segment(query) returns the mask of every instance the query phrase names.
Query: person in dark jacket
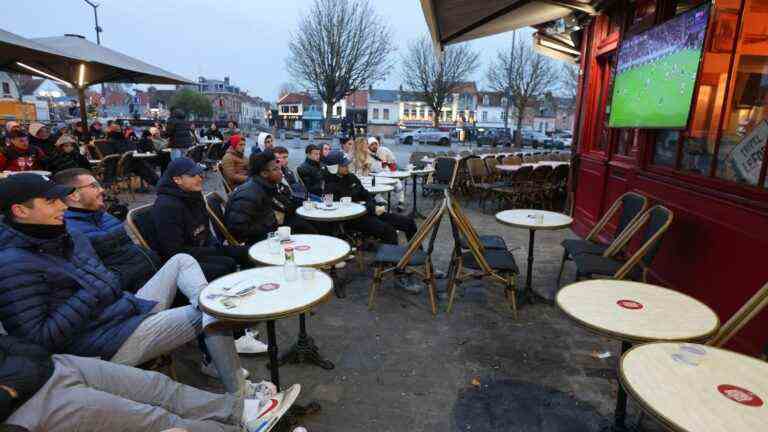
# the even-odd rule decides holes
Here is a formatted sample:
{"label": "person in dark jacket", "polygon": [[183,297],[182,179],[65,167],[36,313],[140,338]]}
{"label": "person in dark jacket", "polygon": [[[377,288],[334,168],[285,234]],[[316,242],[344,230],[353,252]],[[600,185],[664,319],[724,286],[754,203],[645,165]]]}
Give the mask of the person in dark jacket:
{"label": "person in dark jacket", "polygon": [[105,135],[103,130],[102,125],[99,121],[94,121],[91,125],[89,129],[91,139],[103,139]]}
{"label": "person in dark jacket", "polygon": [[[207,284],[198,264],[191,256],[181,254],[170,259],[136,295],[124,290],[119,277],[104,266],[85,235],[77,232],[68,232],[63,219],[66,206],[62,200],[76,192],[74,188],[57,184],[39,175],[22,173],[0,180],[0,209],[4,214],[4,223],[0,224],[0,316],[8,334],[40,345],[51,352],[101,358],[128,365],[138,365],[170,351],[194,338],[201,332],[223,384],[229,393],[240,393],[251,388],[244,380],[231,331],[210,329],[207,325],[215,321],[197,309],[198,294]],[[189,306],[168,310],[178,290],[183,292],[191,302]]]}
{"label": "person in dark jacket", "polygon": [[323,193],[324,168],[320,161],[321,155],[321,149],[312,143],[305,148],[306,160],[297,168],[297,172],[309,193],[310,193],[320,197]]}
{"label": "person in dark jacket", "polygon": [[77,141],[74,137],[67,135],[63,135],[55,142],[55,150],[47,157],[45,165],[50,172],[54,174],[61,171],[75,168],[86,169],[90,169],[90,164],[87,158],[78,151],[77,146]]}
{"label": "person in dark jacket", "polygon": [[183,110],[177,108],[173,109],[171,118],[167,121],[166,131],[169,141],[168,148],[172,149],[170,158],[175,159],[182,156],[184,150],[193,146],[194,144],[193,138],[188,124],[186,120],[186,115]]}
{"label": "person in dark jacket", "polygon": [[203,168],[190,159],[183,157],[174,160],[169,164],[157,188],[157,196],[152,212],[157,234],[157,239],[148,239],[153,249],[166,258],[178,253],[188,253],[197,259],[209,280],[234,272],[238,266],[251,267],[247,246],[223,245],[214,235],[211,230],[210,220],[204,204],[202,192],[202,176]]}
{"label": "person in dark jacket", "polygon": [[310,223],[296,215],[296,209],[301,205],[301,201],[297,202],[293,199],[289,188],[282,184],[282,172],[276,161],[275,155],[270,151],[266,151],[251,155],[249,163],[251,176],[248,181],[234,190],[228,200],[225,212],[225,224],[235,238],[248,245],[265,239],[268,233],[274,231],[280,226],[291,226],[292,233],[315,234],[319,233]]}
{"label": "person in dark jacket", "polygon": [[224,138],[222,132],[218,128],[216,124],[217,123],[212,123],[210,128],[206,131],[205,136],[210,139],[217,139],[223,142]]}
{"label": "person in dark jacket", "polygon": [[134,243],[128,235],[121,221],[105,211],[104,190],[89,170],[78,168],[58,172],[53,179],[57,184],[74,187],[77,192],[64,200],[69,208],[65,214],[67,230],[83,233],[88,237],[97,254],[105,266],[119,277],[124,290],[135,293],[154,275],[161,266],[161,260],[157,254]]}
{"label": "person in dark jacket", "polygon": [[398,244],[397,230],[403,231],[409,240],[416,234],[417,227],[413,219],[399,215],[387,213],[384,206],[376,203],[373,196],[367,191],[358,177],[349,171],[350,158],[340,151],[332,151],[325,160],[327,160],[324,193],[333,194],[335,200],[344,197],[351,197],[353,202],[364,202],[368,210],[368,214],[364,217],[355,219],[346,223],[348,227],[373,236],[389,244]]}
{"label": "person in dark jacket", "polygon": [[46,155],[50,155],[54,150],[54,146],[55,140],[52,136],[49,128],[43,124],[38,122],[30,123],[28,130],[29,132],[29,144],[40,148]]}
{"label": "person in dark jacket", "polygon": [[[127,152],[133,152],[137,151],[138,140],[127,139],[125,133],[117,122],[112,122],[108,128],[107,139],[107,148],[111,148],[118,154],[123,154]],[[156,186],[159,179],[153,167],[144,160],[134,158],[131,163],[130,172],[134,173],[151,186]]]}
{"label": "person in dark jacket", "polygon": [[130,432],[157,432],[170,430],[236,432],[243,431],[241,424],[249,432],[266,431],[295,400],[300,391],[300,385],[264,399],[243,399],[231,394],[215,394],[181,384],[162,374],[90,358],[68,355],[52,355],[42,347],[12,336],[0,336],[0,422],[5,422],[0,430],[16,430],[5,426],[9,424],[30,432],[68,432],[74,430],[85,432],[125,431]]}
{"label": "person in dark jacket", "polygon": [[294,198],[301,202],[302,202],[308,198],[314,201],[321,201],[320,197],[316,195],[309,195],[307,190],[288,166],[288,162],[289,152],[287,148],[281,146],[277,146],[272,150],[276,158],[276,162],[281,169],[283,176],[282,184],[289,187]]}

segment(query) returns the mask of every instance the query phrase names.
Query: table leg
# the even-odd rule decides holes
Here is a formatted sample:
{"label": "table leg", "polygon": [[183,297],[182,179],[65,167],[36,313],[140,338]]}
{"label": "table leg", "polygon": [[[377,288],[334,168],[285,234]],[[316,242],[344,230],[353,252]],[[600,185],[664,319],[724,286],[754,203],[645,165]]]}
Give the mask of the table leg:
{"label": "table leg", "polygon": [[525,289],[521,291],[520,299],[520,303],[534,303],[534,297],[532,287],[532,278],[534,258],[535,230],[529,229],[529,236],[528,250],[527,265],[526,280]]}
{"label": "table leg", "polygon": [[279,363],[281,365],[288,363],[308,363],[317,365],[324,369],[329,370],[335,367],[333,363],[323,358],[313,340],[307,333],[306,328],[306,314],[299,315],[299,324],[300,330],[297,342],[292,347],[287,353],[280,358]]}
{"label": "table leg", "polygon": [[[617,376],[618,390],[616,408],[615,407],[614,428],[615,431],[626,431],[625,421],[627,405],[627,396],[626,392],[622,386],[620,381]],[[622,340],[621,345],[621,353],[619,358],[628,350],[632,347],[631,343]]]}
{"label": "table leg", "polygon": [[411,218],[420,218],[424,219],[424,216],[418,211],[417,196],[417,188],[418,176],[415,176],[412,178],[413,182],[412,188],[413,198],[413,206],[412,211],[410,215]]}
{"label": "table leg", "polygon": [[266,322],[267,330],[269,359],[270,365],[269,365],[271,376],[271,381],[277,388],[280,392],[279,366],[280,364],[278,360],[278,348],[276,338],[275,324],[274,319]]}

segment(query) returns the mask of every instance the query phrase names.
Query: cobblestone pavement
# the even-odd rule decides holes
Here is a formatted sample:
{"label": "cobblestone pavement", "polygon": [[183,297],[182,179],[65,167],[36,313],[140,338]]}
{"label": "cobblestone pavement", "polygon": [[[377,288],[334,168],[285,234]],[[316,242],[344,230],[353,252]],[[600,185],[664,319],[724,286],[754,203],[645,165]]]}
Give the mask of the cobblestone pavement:
{"label": "cobblestone pavement", "polygon": [[[554,305],[543,303],[521,307],[518,320],[514,320],[504,305],[502,288],[482,282],[467,282],[462,296],[457,299],[452,315],[445,312],[447,302],[441,299],[438,317],[431,316],[425,295],[410,295],[386,281],[378,293],[374,312],[367,309],[367,296],[372,274],[370,266],[361,273],[356,265],[349,265],[340,274],[349,281],[346,299],[333,299],[316,309],[307,326],[324,356],[336,364],[335,370],[325,370],[309,365],[288,365],[281,367],[282,384],[301,383],[303,390],[299,402],[319,401],[323,411],[301,421],[311,432],[394,431],[575,431],[597,431],[611,423],[617,390],[616,377],[618,342],[593,335],[568,320]],[[552,296],[562,251],[559,242],[574,235],[570,230],[537,232],[533,288],[545,295]],[[528,232],[497,224],[492,213],[480,214],[476,204],[460,201],[479,233],[503,235],[523,272],[518,276],[518,288],[524,284]],[[218,392],[223,390],[218,382],[199,373],[200,356],[195,344],[189,344],[176,353],[179,378],[184,383]],[[446,272],[452,241],[447,215],[441,224],[434,259],[436,268]],[[297,339],[298,319],[285,319],[277,322],[278,344],[284,351]],[[266,356],[242,358],[253,379],[269,379]],[[636,424],[638,416],[637,405],[630,402],[628,424]],[[419,197],[422,214],[432,209],[432,199]],[[662,430],[652,420],[645,418],[644,430]],[[219,189],[218,180],[207,179],[206,190]],[[574,278],[574,268],[566,267],[564,282]],[[593,353],[609,351],[611,356],[603,360],[593,357]],[[153,200],[153,196],[138,196],[137,204]],[[444,290],[446,280],[439,280],[439,287]],[[260,325],[263,341],[267,331]]]}

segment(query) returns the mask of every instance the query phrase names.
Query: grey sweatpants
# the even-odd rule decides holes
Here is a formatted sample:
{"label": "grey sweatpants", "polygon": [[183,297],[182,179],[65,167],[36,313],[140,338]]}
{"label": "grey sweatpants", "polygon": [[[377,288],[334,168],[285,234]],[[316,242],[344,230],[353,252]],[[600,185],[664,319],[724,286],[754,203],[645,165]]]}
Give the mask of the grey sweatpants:
{"label": "grey sweatpants", "polygon": [[[178,347],[194,339],[198,333],[203,332],[206,345],[226,391],[233,394],[241,394],[244,382],[239,357],[235,349],[233,336],[230,330],[202,330],[203,313],[197,308],[199,292],[208,284],[198,263],[191,255],[179,254],[172,257],[135,295],[140,298],[156,301],[155,314],[144,320],[110,360],[117,363],[135,366],[172,351]],[[182,291],[190,302],[190,306],[169,309],[178,290]]]}
{"label": "grey sweatpants", "polygon": [[69,432],[73,431],[92,432],[120,431],[127,432],[157,432],[176,427],[192,432],[240,432],[243,413],[243,401],[233,395],[209,393],[175,382],[164,375],[96,359],[66,355],[53,355],[52,359],[55,366],[54,374],[36,394],[21,406],[7,419],[6,423],[21,426],[32,432]]}

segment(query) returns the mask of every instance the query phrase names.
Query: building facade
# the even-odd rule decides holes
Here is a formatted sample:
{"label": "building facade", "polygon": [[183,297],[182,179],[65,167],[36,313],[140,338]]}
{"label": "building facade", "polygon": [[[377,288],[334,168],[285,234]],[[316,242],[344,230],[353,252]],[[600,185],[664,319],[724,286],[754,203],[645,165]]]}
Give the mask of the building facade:
{"label": "building facade", "polygon": [[[299,131],[304,129],[303,118],[305,110],[309,112],[317,108],[313,103],[310,95],[306,93],[291,92],[284,95],[277,101],[277,110],[278,112],[277,127],[283,129],[295,130]],[[314,105],[316,108],[310,108]]]}
{"label": "building facade", "polygon": [[391,137],[397,133],[400,119],[400,92],[396,90],[390,90],[370,89],[368,92],[367,111],[368,131],[369,134],[378,136]]}

